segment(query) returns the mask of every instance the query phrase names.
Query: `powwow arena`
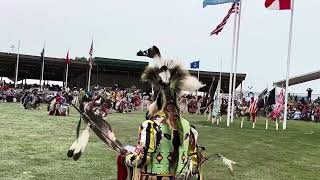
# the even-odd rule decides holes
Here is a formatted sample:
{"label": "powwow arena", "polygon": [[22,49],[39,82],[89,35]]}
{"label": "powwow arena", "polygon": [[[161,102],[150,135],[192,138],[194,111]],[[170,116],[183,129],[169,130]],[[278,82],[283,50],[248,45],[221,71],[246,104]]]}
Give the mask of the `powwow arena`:
{"label": "powwow arena", "polygon": [[[0,179],[103,179],[134,180],[249,179],[319,179],[320,163],[319,149],[320,151],[320,97],[317,86],[308,84],[317,81],[320,77],[319,70],[290,74],[290,69],[293,29],[294,16],[295,0],[263,0],[266,9],[273,9],[284,12],[291,12],[287,61],[286,68],[286,77],[275,73],[276,80],[266,79],[251,80],[260,75],[259,68],[243,67],[238,59],[240,36],[240,27],[246,17],[246,3],[241,0],[203,0],[203,8],[225,7],[227,14],[220,23],[209,33],[214,38],[233,26],[232,47],[230,54],[231,63],[221,60],[214,62],[215,68],[202,68],[202,63],[213,66],[212,62],[195,59],[187,61],[182,58],[172,58],[171,54],[175,54],[180,51],[165,43],[168,39],[160,35],[161,39],[158,43],[136,47],[130,47],[130,51],[125,50],[126,44],[119,48],[120,53],[133,58],[108,58],[95,56],[100,40],[92,36],[85,57],[73,56],[71,48],[67,49],[65,58],[49,54],[51,49],[46,42],[37,56],[32,53],[25,53],[22,39],[0,54]],[[294,91],[300,83],[307,93],[298,93]],[[273,84],[266,87],[258,85],[262,81]],[[230,71],[223,66],[224,63],[231,65]],[[146,36],[144,41],[152,42],[151,37]],[[138,39],[128,39],[133,45]],[[171,21],[167,19],[163,22],[169,25]],[[136,14],[142,13],[146,17],[146,12],[142,11]],[[161,7],[164,1],[156,5]]]}

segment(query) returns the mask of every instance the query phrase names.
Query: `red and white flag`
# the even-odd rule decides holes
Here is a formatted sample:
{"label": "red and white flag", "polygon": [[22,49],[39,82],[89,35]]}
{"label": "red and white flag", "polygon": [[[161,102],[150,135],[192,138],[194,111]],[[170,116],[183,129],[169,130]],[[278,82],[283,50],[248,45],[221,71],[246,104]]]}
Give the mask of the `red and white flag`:
{"label": "red and white flag", "polygon": [[66,60],[66,64],[70,64],[69,50],[67,51]]}
{"label": "red and white flag", "polygon": [[257,96],[255,99],[252,97],[249,108],[249,112],[252,113],[256,113],[258,109],[257,104],[257,103],[259,99]]}
{"label": "red and white flag", "polygon": [[265,7],[269,9],[278,10],[287,10],[291,9],[291,0],[266,0],[265,3]]}

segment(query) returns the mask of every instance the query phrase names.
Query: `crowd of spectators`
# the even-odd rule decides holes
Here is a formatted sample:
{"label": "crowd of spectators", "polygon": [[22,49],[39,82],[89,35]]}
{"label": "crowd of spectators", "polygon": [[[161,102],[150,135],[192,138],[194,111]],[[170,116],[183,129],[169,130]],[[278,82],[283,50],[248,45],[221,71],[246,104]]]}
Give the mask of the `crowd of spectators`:
{"label": "crowd of spectators", "polygon": [[[146,111],[151,103],[155,98],[151,92],[142,92],[138,89],[126,89],[114,88],[113,90],[105,88],[101,88],[95,87],[90,92],[86,92],[82,89],[78,88],[68,89],[76,96],[81,96],[85,93],[87,93],[92,97],[103,94],[105,98],[109,100],[112,105],[113,109],[117,112],[127,113],[133,111]],[[296,96],[290,96],[288,104],[288,119],[299,120],[304,120],[309,121],[320,122],[320,97],[314,101],[309,98],[299,98]],[[195,113],[199,114],[204,98],[201,96],[197,96],[190,94],[185,94],[180,97],[178,101],[181,113]],[[14,88],[14,84],[10,83],[6,83],[3,81],[0,85],[0,100],[5,101],[12,102],[15,96],[18,102],[20,94],[16,93]],[[43,96],[53,96],[52,92],[60,92],[62,91],[62,87],[58,85],[53,85],[43,84],[44,92],[50,92],[52,93],[43,93]],[[23,89],[23,91],[27,91],[31,89],[40,88],[39,84],[18,84],[16,89]],[[222,98],[221,111],[222,114],[226,113],[227,109],[227,100]],[[211,112],[211,105],[208,105],[206,111],[207,112]],[[243,102],[242,105],[245,106],[247,102]],[[43,101],[45,101],[46,97],[42,97]]]}
{"label": "crowd of spectators", "polygon": [[288,115],[289,119],[298,120],[304,120],[309,121],[320,122],[320,97],[319,97],[314,101],[309,100],[305,100],[305,98],[301,98],[299,101],[297,97],[293,97],[295,98],[290,98],[288,104]]}

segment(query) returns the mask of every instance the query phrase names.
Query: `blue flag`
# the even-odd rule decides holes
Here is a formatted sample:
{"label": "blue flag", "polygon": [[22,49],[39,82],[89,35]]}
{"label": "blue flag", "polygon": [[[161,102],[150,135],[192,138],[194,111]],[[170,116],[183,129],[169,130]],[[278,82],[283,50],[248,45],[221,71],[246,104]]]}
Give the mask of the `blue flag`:
{"label": "blue flag", "polygon": [[206,7],[208,5],[214,5],[228,3],[237,3],[241,0],[204,0],[203,3],[203,7]]}
{"label": "blue flag", "polygon": [[191,63],[190,64],[190,68],[193,69],[198,69],[199,67],[200,61],[195,61]]}

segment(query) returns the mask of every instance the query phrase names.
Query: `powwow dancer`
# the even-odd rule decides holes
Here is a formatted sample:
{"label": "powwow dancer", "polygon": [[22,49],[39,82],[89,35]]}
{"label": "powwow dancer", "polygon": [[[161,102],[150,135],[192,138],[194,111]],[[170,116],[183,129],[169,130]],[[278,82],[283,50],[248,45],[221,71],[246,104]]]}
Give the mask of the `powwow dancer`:
{"label": "powwow dancer", "polygon": [[72,94],[73,96],[73,98],[72,103],[77,106],[79,106],[79,100],[80,92],[76,89],[75,89]]}
{"label": "powwow dancer", "polygon": [[179,101],[180,111],[181,113],[185,113],[188,112],[188,100],[185,96],[184,94],[180,99]]}
{"label": "powwow dancer", "polygon": [[31,93],[27,92],[25,92],[25,94],[21,97],[22,103],[25,109],[39,109],[40,105],[40,98],[38,94],[38,89],[33,89],[32,88]]}
{"label": "powwow dancer", "polygon": [[61,96],[59,93],[56,93],[55,97],[52,99],[48,107],[48,115],[63,116],[68,116],[69,114],[69,104],[67,103],[67,99],[63,96],[67,96],[67,93],[64,91],[63,91]]}
{"label": "powwow dancer", "polygon": [[200,112],[201,109],[201,106],[203,101],[203,97],[202,96],[198,96],[197,99],[197,112],[195,113],[200,114],[201,114],[201,110]]}
{"label": "powwow dancer", "polygon": [[150,98],[148,94],[143,94],[142,97],[141,107],[141,111],[148,110],[148,109],[150,105],[150,99],[149,101]]}
{"label": "powwow dancer", "polygon": [[138,110],[139,106],[140,108],[141,102],[140,96],[138,92],[135,92],[132,100],[133,100],[134,107],[133,105],[134,110]]}
{"label": "powwow dancer", "polygon": [[[197,143],[198,132],[190,125],[188,121],[181,117],[178,104],[178,96],[183,90],[194,91],[203,86],[196,78],[191,76],[188,71],[184,70],[181,65],[171,60],[165,60],[161,58],[158,48],[154,47],[146,51],[137,53],[143,55],[150,57],[154,57],[157,65],[147,67],[142,76],[142,80],[150,82],[159,89],[156,100],[150,106],[146,115],[146,119],[142,124],[139,129],[137,144],[136,148],[126,148],[116,139],[109,123],[102,120],[92,112],[91,102],[84,102],[81,111],[76,107],[81,113],[83,118],[87,125],[81,136],[73,143],[68,152],[68,156],[73,158],[74,160],[78,160],[84,149],[89,139],[89,129],[91,128],[99,138],[111,147],[120,153],[117,160],[118,166],[118,180],[126,180],[130,179],[139,180],[149,180],[158,179],[162,180],[173,179],[191,179],[192,176],[196,176],[199,180],[203,179],[201,171],[201,164],[211,157],[205,158],[202,153],[204,147],[199,146]],[[232,170],[232,165],[234,162],[225,158],[220,154],[216,154],[213,158],[220,159]]]}
{"label": "powwow dancer", "polygon": [[244,100],[243,95],[241,92],[240,97],[237,101],[236,106],[236,116],[237,118],[242,117],[248,116],[246,114],[248,108],[245,102],[245,98]]}
{"label": "powwow dancer", "polygon": [[105,90],[100,90],[98,93],[93,99],[92,107],[96,115],[100,116],[102,118],[106,118],[108,113],[110,115],[113,104],[109,93],[104,91]]}
{"label": "powwow dancer", "polygon": [[191,99],[188,100],[188,112],[192,114],[196,113],[197,111],[197,101],[195,97],[193,96],[192,95]]}

